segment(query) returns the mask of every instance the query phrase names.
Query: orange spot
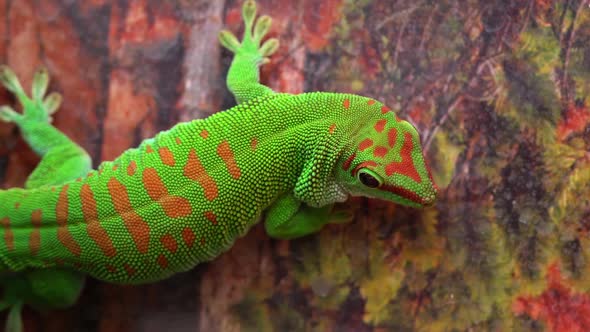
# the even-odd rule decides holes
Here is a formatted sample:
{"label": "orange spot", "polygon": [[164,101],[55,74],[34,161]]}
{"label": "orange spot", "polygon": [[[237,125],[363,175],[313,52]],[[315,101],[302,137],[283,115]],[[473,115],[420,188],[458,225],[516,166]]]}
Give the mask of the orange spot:
{"label": "orange spot", "polygon": [[382,158],[383,157],[387,154],[388,150],[386,147],[380,146],[376,146],[374,150],[374,156]]}
{"label": "orange spot", "polygon": [[112,170],[115,171],[118,169],[119,165],[115,164],[114,166],[113,164]]}
{"label": "orange spot", "polygon": [[173,153],[166,147],[161,147],[158,151],[163,164],[172,167],[175,165],[175,161]]}
{"label": "orange spot", "polygon": [[54,186],[52,186],[51,189],[52,192],[55,192],[56,191],[56,187]]}
{"label": "orange spot", "polygon": [[80,178],[79,176],[76,180],[76,182],[81,182],[82,180],[81,176]]}
{"label": "orange spot", "polygon": [[345,109],[349,109],[350,105],[350,101],[349,99],[345,99],[343,102],[343,106]]}
{"label": "orange spot", "polygon": [[136,272],[136,270],[134,268],[127,264],[124,264],[124,268],[129,277],[132,277]]}
{"label": "orange spot", "polygon": [[218,189],[215,181],[206,171],[199,159],[194,149],[189,152],[188,160],[184,168],[184,175],[188,178],[197,182],[203,188],[205,197],[209,201],[213,201],[218,195]]}
{"label": "orange spot", "polygon": [[359,148],[359,151],[363,151],[367,149],[373,145],[373,140],[369,138],[368,138],[364,140],[359,144],[358,150]]}
{"label": "orange spot", "polygon": [[33,230],[31,232],[29,240],[29,245],[31,253],[33,256],[37,254],[40,248],[41,237],[40,236],[40,230],[42,219],[42,212],[39,208],[31,213],[31,222],[33,226]]}
{"label": "orange spot", "polygon": [[209,136],[209,132],[207,130],[203,129],[200,133],[200,135],[203,139],[207,139]]}
{"label": "orange spot", "polygon": [[112,265],[108,264],[105,266],[108,272],[109,271],[111,273],[116,273],[117,271],[116,267]]}
{"label": "orange spot", "polygon": [[153,151],[153,147],[152,149],[151,145],[148,144],[146,147],[146,152],[148,153],[152,153]]}
{"label": "orange spot", "polygon": [[412,152],[414,148],[414,143],[412,137],[410,133],[405,133],[404,138],[404,142],[400,153],[402,160],[399,162],[392,162],[385,167],[385,170],[388,177],[396,173],[404,175],[411,178],[418,183],[420,183],[421,179],[415,167],[412,157]]}
{"label": "orange spot", "polygon": [[258,143],[258,141],[256,137],[252,138],[250,145],[252,150],[256,150]]}
{"label": "orange spot", "polygon": [[177,138],[176,136],[175,141],[177,145],[181,145],[182,143],[182,142],[178,136]]}
{"label": "orange spot", "polygon": [[397,138],[397,131],[395,128],[391,128],[388,132],[388,143],[390,148],[393,148],[396,142]]}
{"label": "orange spot", "polygon": [[165,234],[159,239],[162,244],[169,252],[174,253],[177,251],[178,247],[177,243],[173,236],[170,234]]}
{"label": "orange spot", "polygon": [[10,227],[10,220],[8,217],[4,217],[4,218],[0,220],[0,224],[3,226],[4,230],[4,241],[6,245],[6,246],[10,251],[14,250],[14,235]]}
{"label": "orange spot", "polygon": [[173,218],[177,218],[187,216],[192,212],[192,208],[190,202],[185,198],[178,196],[174,196],[170,195],[163,181],[154,168],[146,168],[143,172],[143,183],[146,190],[151,199],[159,203],[168,217]]}
{"label": "orange spot", "polygon": [[164,269],[166,269],[168,266],[168,261],[164,255],[159,255],[157,259],[157,262],[160,267]]}
{"label": "orange spot", "polygon": [[381,119],[375,124],[374,129],[379,133],[380,133],[384,130],[387,120],[385,119]]}
{"label": "orange spot", "polygon": [[92,171],[88,173],[87,174],[87,178],[89,178],[93,176],[94,174],[94,172]]}
{"label": "orange spot", "polygon": [[74,255],[79,257],[81,253],[81,248],[79,244],[75,241],[71,233],[68,228],[67,223],[69,212],[68,191],[69,185],[65,184],[62,188],[56,206],[56,221],[58,225],[57,232],[57,236],[59,241],[65,246],[68,251]]}
{"label": "orange spot", "polygon": [[343,164],[343,166],[342,166],[345,171],[347,171],[350,167],[353,161],[356,157],[356,155],[354,152]]}
{"label": "orange spot", "polygon": [[205,218],[211,222],[211,223],[215,225],[217,224],[216,215],[211,211],[205,211],[204,214]]}
{"label": "orange spot", "polygon": [[97,204],[92,190],[88,184],[83,184],[80,191],[80,196],[83,216],[87,225],[86,230],[89,236],[107,257],[114,257],[116,254],[116,250],[111,239],[105,229],[102,227],[98,218]]}
{"label": "orange spot", "polygon": [[133,176],[135,173],[137,169],[137,163],[135,161],[131,161],[128,166],[127,169],[127,173],[129,176]]}
{"label": "orange spot", "polygon": [[118,180],[113,177],[108,181],[107,186],[113,204],[116,211],[121,217],[127,230],[130,234],[138,251],[146,254],[149,248],[150,232],[150,227],[135,211],[131,205],[126,187]]}
{"label": "orange spot", "polygon": [[16,209],[20,209],[18,208],[22,205],[21,204],[20,202],[16,202],[14,205],[15,210]]}
{"label": "orange spot", "polygon": [[336,124],[334,123],[335,124],[331,124],[331,126],[329,128],[329,133],[332,134],[334,133],[336,128]]}
{"label": "orange spot", "polygon": [[224,162],[231,176],[235,179],[239,179],[241,175],[241,172],[237,164],[235,159],[234,154],[228,142],[224,140],[218,145],[217,149],[217,153]]}
{"label": "orange spot", "polygon": [[388,107],[384,105],[383,105],[381,109],[382,114],[386,114],[388,112],[392,110]]}
{"label": "orange spot", "polygon": [[187,227],[182,230],[182,237],[185,244],[190,248],[194,245],[195,239],[196,237],[194,232],[191,228]]}
{"label": "orange spot", "polygon": [[374,104],[375,104],[375,100],[370,100],[366,103],[370,106]]}

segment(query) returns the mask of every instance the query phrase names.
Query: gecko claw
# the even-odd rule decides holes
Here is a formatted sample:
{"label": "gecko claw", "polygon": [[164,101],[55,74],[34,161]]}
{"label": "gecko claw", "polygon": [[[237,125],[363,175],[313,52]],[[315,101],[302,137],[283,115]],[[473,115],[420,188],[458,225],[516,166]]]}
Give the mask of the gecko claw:
{"label": "gecko claw", "polygon": [[237,53],[240,47],[240,43],[234,35],[230,31],[226,30],[222,30],[219,34],[218,37],[221,44],[221,45],[229,50],[234,53]]}
{"label": "gecko claw", "polygon": [[36,101],[41,101],[47,90],[49,83],[49,75],[47,69],[42,67],[35,72],[33,80],[32,89],[32,99]]}
{"label": "gecko claw", "polygon": [[262,46],[259,51],[260,53],[263,57],[267,57],[275,53],[279,47],[279,43],[278,39],[274,38],[270,38],[272,39],[267,40]]}
{"label": "gecko claw", "polygon": [[253,35],[253,40],[258,44],[264,37],[268,32],[272,23],[272,18],[266,15],[264,16],[263,16],[258,19],[254,28]]}
{"label": "gecko claw", "polygon": [[0,83],[7,89],[15,94],[20,95],[25,94],[16,75],[8,66],[4,65],[0,65]]}

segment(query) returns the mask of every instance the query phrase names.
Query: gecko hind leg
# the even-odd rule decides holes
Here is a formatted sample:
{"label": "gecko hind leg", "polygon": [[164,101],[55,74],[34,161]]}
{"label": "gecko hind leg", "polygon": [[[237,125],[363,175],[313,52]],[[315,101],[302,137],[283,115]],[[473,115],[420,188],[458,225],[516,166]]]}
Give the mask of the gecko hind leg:
{"label": "gecko hind leg", "polygon": [[[7,66],[0,66],[0,83],[15,95],[22,107],[22,113],[18,113],[9,106],[0,106],[0,120],[16,123],[24,138],[31,147],[42,159],[26,181],[25,187],[29,189],[50,185],[59,185],[85,175],[91,168],[91,159],[85,150],[71,140],[51,124],[53,114],[58,108],[61,102],[61,96],[54,92],[44,98],[49,82],[49,76],[46,70],[42,69],[36,72],[33,81],[31,97],[27,96],[15,74]],[[0,281],[3,291],[3,298],[0,302],[0,310],[8,309],[9,313],[6,321],[5,330],[9,332],[20,332],[23,328],[21,317],[22,306],[27,304],[37,309],[63,308],[72,305],[78,298],[84,283],[84,275],[71,270],[52,268],[50,269],[35,269],[4,276]]]}

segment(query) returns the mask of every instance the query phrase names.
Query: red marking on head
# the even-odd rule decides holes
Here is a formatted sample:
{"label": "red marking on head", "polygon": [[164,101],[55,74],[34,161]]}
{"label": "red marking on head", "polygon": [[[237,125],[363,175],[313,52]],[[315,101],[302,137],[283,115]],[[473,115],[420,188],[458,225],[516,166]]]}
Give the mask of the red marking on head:
{"label": "red marking on head", "polygon": [[114,257],[116,254],[116,250],[111,239],[106,231],[102,226],[98,218],[97,204],[92,190],[88,184],[83,184],[80,191],[81,206],[84,219],[87,225],[86,228],[88,235],[97,245],[107,257]]}
{"label": "red marking on head", "polygon": [[373,145],[373,140],[369,138],[366,138],[359,144],[358,149],[359,151],[363,151],[369,148]]}
{"label": "red marking on head", "polygon": [[345,99],[343,102],[343,106],[345,109],[349,109],[350,107],[350,101],[349,99]]}
{"label": "red marking on head", "polygon": [[119,165],[115,164],[114,166],[113,164],[112,170],[115,171],[118,169]]}
{"label": "red marking on head", "polygon": [[136,269],[135,269],[129,265],[128,264],[124,264],[124,268],[128,276],[131,277],[136,273]]}
{"label": "red marking on head", "polygon": [[367,104],[369,105],[367,106],[373,106],[371,105],[375,104],[375,100],[371,100],[373,99],[369,100],[368,100]]}
{"label": "red marking on head", "polygon": [[391,128],[388,132],[388,143],[390,148],[392,148],[394,147],[397,140],[397,129],[393,128]]}
{"label": "red marking on head", "polygon": [[4,241],[7,248],[10,251],[14,250],[14,235],[10,227],[10,219],[7,217],[5,217],[0,220],[0,224],[3,226],[4,230]]}
{"label": "red marking on head", "polygon": [[352,171],[352,175],[355,176],[359,169],[360,170],[362,168],[369,168],[376,167],[378,164],[376,162],[372,161],[366,161],[357,165]]}
{"label": "red marking on head", "polygon": [[175,161],[174,156],[171,150],[166,147],[163,147],[158,150],[160,158],[163,164],[172,167],[175,165]]}
{"label": "red marking on head", "polygon": [[390,186],[384,185],[379,188],[382,190],[387,191],[392,193],[410,200],[414,202],[419,204],[423,204],[423,199],[415,193],[409,190],[402,187],[394,186]]}
{"label": "red marking on head", "polygon": [[148,153],[152,153],[154,151],[152,147],[150,147],[152,146],[148,144],[147,146],[146,144],[146,150],[144,150]]}
{"label": "red marking on head", "polygon": [[187,227],[182,230],[182,236],[183,240],[187,247],[192,248],[194,244],[196,236],[194,232],[191,228]]}
{"label": "red marking on head", "polygon": [[160,254],[157,259],[157,262],[159,266],[163,269],[169,268],[168,267],[168,261],[166,257],[164,255]]}
{"label": "red marking on head", "polygon": [[200,133],[200,135],[203,139],[207,139],[209,136],[209,132],[205,129],[203,129]]}
{"label": "red marking on head", "polygon": [[214,179],[209,175],[204,167],[200,161],[194,149],[190,151],[187,162],[184,168],[184,175],[188,178],[197,182],[203,188],[205,197],[209,201],[213,201],[218,195],[218,188],[216,183]]}
{"label": "red marking on head", "polygon": [[258,141],[256,137],[255,137],[251,139],[250,146],[253,151],[256,150],[258,143]]}
{"label": "red marking on head", "polygon": [[108,181],[107,186],[115,211],[120,215],[127,230],[130,234],[137,249],[141,253],[148,253],[150,236],[151,231],[149,225],[144,221],[142,217],[137,214],[131,205],[127,189],[119,180],[113,177]]}
{"label": "red marking on head", "polygon": [[21,203],[19,202],[15,202],[14,207],[15,209],[19,209],[21,205]]}
{"label": "red marking on head", "polygon": [[415,167],[411,154],[414,148],[414,143],[412,137],[410,133],[405,133],[404,138],[404,142],[400,154],[402,160],[399,162],[392,162],[385,167],[385,171],[388,177],[396,173],[404,175],[411,178],[418,183],[420,183],[421,179]]}
{"label": "red marking on head", "polygon": [[352,163],[356,157],[356,153],[353,153],[343,164],[343,170],[348,171]]}
{"label": "red marking on head", "polygon": [[133,159],[129,164],[127,168],[127,173],[129,176],[133,176],[135,173],[137,169],[137,164]]}
{"label": "red marking on head", "polygon": [[392,110],[388,107],[384,105],[383,105],[381,109],[382,114],[386,114],[388,112]]}
{"label": "red marking on head", "polygon": [[182,143],[182,142],[179,137],[175,137],[175,141],[177,145],[181,145]]}
{"label": "red marking on head", "polygon": [[113,274],[117,272],[117,271],[116,267],[110,264],[108,264],[104,267],[106,268],[108,272],[113,273]]}
{"label": "red marking on head", "polygon": [[334,123],[330,125],[329,130],[329,134],[333,134],[334,133],[336,128],[336,124]]}
{"label": "red marking on head", "polygon": [[388,148],[381,146],[376,146],[374,150],[374,156],[376,157],[383,158],[387,153],[389,151]]}
{"label": "red marking on head", "polygon": [[31,253],[31,255],[36,256],[40,248],[41,237],[40,234],[40,230],[42,219],[42,213],[41,209],[38,209],[31,212],[31,221],[33,228],[30,234],[29,241],[29,246]]}
{"label": "red marking on head", "polygon": [[170,234],[164,234],[160,239],[160,241],[164,248],[166,248],[169,252],[174,253],[178,250],[178,245],[174,237]]}
{"label": "red marking on head", "polygon": [[402,121],[398,116],[396,113],[395,118],[397,122],[401,122]]}
{"label": "red marking on head", "polygon": [[216,225],[217,223],[216,215],[215,215],[213,211],[205,211],[204,214],[205,218],[211,222],[212,224]]}
{"label": "red marking on head", "polygon": [[374,129],[379,133],[381,133],[384,129],[387,122],[387,120],[385,119],[381,119],[375,124]]}
{"label": "red marking on head", "polygon": [[192,211],[192,207],[189,201],[183,197],[170,195],[164,183],[155,168],[147,168],[143,170],[142,178],[144,187],[152,200],[158,202],[168,217],[175,218],[183,217],[189,215]]}
{"label": "red marking on head", "polygon": [[225,164],[227,169],[231,176],[235,179],[239,179],[241,175],[241,171],[236,162],[233,151],[230,146],[228,142],[224,140],[217,147],[217,153]]}
{"label": "red marking on head", "polygon": [[68,218],[69,214],[69,208],[68,191],[69,185],[65,184],[62,188],[59,195],[55,210],[56,212],[56,223],[58,224],[57,233],[58,240],[64,245],[69,252],[78,257],[80,256],[81,252],[81,248],[79,244],[75,241],[67,225]]}

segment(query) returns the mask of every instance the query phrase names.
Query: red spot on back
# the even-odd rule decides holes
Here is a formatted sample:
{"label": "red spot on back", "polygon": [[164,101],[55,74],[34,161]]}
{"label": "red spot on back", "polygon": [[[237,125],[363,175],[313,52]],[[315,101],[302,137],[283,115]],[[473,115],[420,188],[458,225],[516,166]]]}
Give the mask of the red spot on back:
{"label": "red spot on back", "polygon": [[68,218],[69,214],[68,190],[69,186],[67,184],[62,187],[56,206],[56,221],[58,225],[57,232],[57,236],[59,241],[65,246],[68,251],[74,255],[79,257],[81,253],[81,248],[79,244],[75,241],[67,225]]}
{"label": "red spot on back", "polygon": [[336,128],[336,124],[334,122],[329,128],[329,134],[333,134],[334,133]]}
{"label": "red spot on back", "polygon": [[169,252],[174,253],[177,251],[178,247],[176,240],[174,238],[171,234],[164,234],[160,239],[161,244],[162,242],[163,247],[167,249]]}
{"label": "red spot on back", "polygon": [[204,214],[205,218],[211,222],[212,224],[216,225],[217,223],[216,215],[211,211],[205,211]]}
{"label": "red spot on back", "polygon": [[164,255],[160,254],[157,259],[157,262],[159,266],[163,269],[166,269],[168,266],[168,261]]}
{"label": "red spot on back", "polygon": [[373,145],[373,140],[369,138],[367,138],[361,142],[358,147],[358,149],[359,151],[363,151],[369,148]]}
{"label": "red spot on back", "polygon": [[81,186],[80,195],[83,216],[87,225],[86,228],[88,235],[97,245],[107,257],[114,257],[116,254],[116,250],[111,239],[105,229],[101,225],[98,219],[97,203],[94,198],[94,194],[88,183]]}
{"label": "red spot on back", "polygon": [[250,146],[253,151],[256,150],[258,143],[258,141],[256,137],[255,137],[251,139]]}
{"label": "red spot on back", "polygon": [[110,264],[108,264],[104,267],[106,268],[108,272],[112,273],[116,273],[117,271],[116,267]]}
{"label": "red spot on back", "polygon": [[218,145],[217,149],[217,153],[223,161],[227,169],[231,176],[235,179],[239,179],[241,175],[241,171],[238,166],[235,159],[233,151],[230,146],[228,142],[224,140]]}
{"label": "red spot on back", "polygon": [[381,146],[376,146],[374,150],[374,156],[377,157],[382,158],[387,154],[388,150],[388,148]]}
{"label": "red spot on back", "polygon": [[200,133],[200,135],[203,139],[207,139],[209,136],[209,132],[207,130],[203,129]]}
{"label": "red spot on back", "polygon": [[135,269],[129,265],[128,264],[124,264],[124,268],[128,276],[131,277],[136,274],[136,269]]}
{"label": "red spot on back", "polygon": [[400,154],[402,160],[399,162],[392,162],[385,167],[385,170],[388,177],[396,173],[404,175],[411,178],[418,183],[420,183],[421,179],[416,169],[411,155],[414,148],[414,143],[412,137],[410,133],[405,133],[404,138],[404,142]]}
{"label": "red spot on back", "polygon": [[119,165],[115,164],[114,166],[113,164],[112,170],[115,171],[118,169]]}
{"label": "red spot on back", "polygon": [[343,106],[345,109],[349,109],[350,107],[350,101],[349,99],[345,99],[343,102]]}
{"label": "red spot on back", "polygon": [[129,176],[133,176],[135,173],[137,169],[137,164],[133,159],[129,164],[127,168],[127,173]]}
{"label": "red spot on back", "polygon": [[154,151],[152,147],[150,147],[152,146],[148,144],[146,147],[146,152],[148,153],[152,153]]}
{"label": "red spot on back", "polygon": [[371,105],[375,104],[375,100],[371,100],[373,99],[369,100],[368,100],[367,104],[370,106],[373,106]]}
{"label": "red spot on back", "polygon": [[136,212],[131,205],[127,189],[119,180],[113,177],[108,181],[107,186],[114,208],[123,220],[125,227],[130,234],[138,251],[146,254],[149,248],[150,232],[150,227]]}
{"label": "red spot on back", "polygon": [[397,131],[395,128],[391,128],[388,132],[388,143],[390,148],[392,148],[394,147],[397,140]]}
{"label": "red spot on back", "polygon": [[388,112],[392,110],[388,107],[384,105],[383,105],[381,109],[382,114],[386,114]]}
{"label": "red spot on back", "polygon": [[20,202],[16,202],[14,205],[15,210],[16,209],[19,209],[21,205],[21,203]]}
{"label": "red spot on back", "polygon": [[14,235],[10,227],[10,219],[7,217],[5,217],[0,220],[0,224],[3,226],[4,230],[4,241],[7,248],[10,251],[14,250]]}
{"label": "red spot on back", "polygon": [[379,133],[381,133],[384,129],[387,122],[387,120],[385,119],[381,119],[375,124],[374,129]]}
{"label": "red spot on back", "polygon": [[191,228],[187,227],[182,230],[182,236],[183,240],[187,247],[192,248],[194,244],[196,237],[195,233],[194,232]]}
{"label": "red spot on back", "polygon": [[353,153],[343,164],[343,170],[348,171],[352,163],[356,157],[356,153]]}
{"label": "red spot on back", "polygon": [[173,153],[166,147],[163,147],[158,150],[162,163],[168,166],[172,167],[175,165],[175,161]]}
{"label": "red spot on back", "polygon": [[187,162],[184,168],[184,175],[188,178],[197,182],[203,188],[205,197],[209,201],[213,201],[218,195],[218,189],[215,181],[207,172],[200,161],[194,149],[190,151]]}
{"label": "red spot on back", "polygon": [[155,168],[147,168],[144,169],[142,178],[145,189],[152,200],[158,202],[168,217],[173,218],[177,218],[187,216],[193,211],[190,203],[187,199],[183,197],[170,195],[165,185]]}
{"label": "red spot on back", "polygon": [[175,141],[177,145],[181,145],[182,143],[181,139],[178,137],[177,138],[176,136]]}
{"label": "red spot on back", "polygon": [[32,256],[37,255],[40,248],[41,237],[40,236],[40,230],[42,219],[42,210],[38,209],[31,212],[31,221],[33,228],[30,234],[29,241],[29,246]]}

